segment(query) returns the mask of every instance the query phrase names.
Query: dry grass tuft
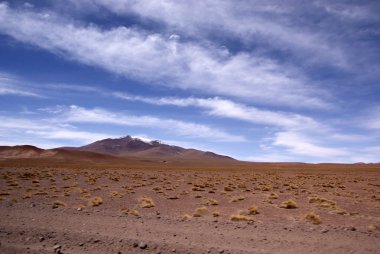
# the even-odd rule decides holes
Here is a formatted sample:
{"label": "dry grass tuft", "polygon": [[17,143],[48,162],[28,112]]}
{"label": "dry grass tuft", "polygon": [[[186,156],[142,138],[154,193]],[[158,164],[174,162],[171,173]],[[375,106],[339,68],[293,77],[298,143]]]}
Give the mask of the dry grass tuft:
{"label": "dry grass tuft", "polygon": [[209,211],[207,207],[202,207],[195,209],[195,211],[193,215],[195,217],[200,217],[205,216],[209,214]]}
{"label": "dry grass tuft", "polygon": [[142,208],[151,208],[155,206],[155,205],[152,198],[150,197],[143,197],[139,199],[140,204]]}
{"label": "dry grass tuft", "polygon": [[245,215],[239,214],[234,214],[230,216],[230,220],[233,221],[239,222],[242,221],[253,221],[255,220],[251,217]]}
{"label": "dry grass tuft", "polygon": [[246,198],[243,196],[236,196],[238,197],[233,197],[230,202],[237,202],[242,201]]}
{"label": "dry grass tuft", "polygon": [[136,210],[127,208],[123,208],[122,210],[121,208],[121,212],[125,214],[130,215],[138,216],[139,214],[140,213]]}
{"label": "dry grass tuft", "polygon": [[297,205],[295,201],[291,199],[288,200],[284,201],[280,204],[280,206],[278,207],[288,209],[293,209],[297,208]]}
{"label": "dry grass tuft", "polygon": [[310,212],[305,214],[305,219],[310,222],[316,225],[321,224],[322,222],[319,215],[318,215],[313,212]]}
{"label": "dry grass tuft", "polygon": [[318,204],[318,206],[325,208],[336,208],[336,202],[334,201],[329,200],[322,197],[320,197],[316,195],[312,195],[308,197],[309,201],[309,203],[314,203]]}
{"label": "dry grass tuft", "polygon": [[252,206],[248,208],[248,212],[250,212],[247,214],[251,215],[255,215],[259,213],[258,210],[257,206],[253,205]]}
{"label": "dry grass tuft", "polygon": [[179,215],[178,217],[183,220],[188,220],[192,218],[192,216],[188,214],[182,214],[184,215]]}
{"label": "dry grass tuft", "polygon": [[216,211],[215,210],[212,214],[213,217],[219,217],[220,216],[220,212]]}
{"label": "dry grass tuft", "polygon": [[52,205],[61,206],[66,206],[66,204],[64,202],[57,200],[53,202]]}
{"label": "dry grass tuft", "polygon": [[90,204],[95,207],[96,206],[98,206],[102,204],[103,203],[103,199],[100,197],[93,197],[92,199],[91,197]]}
{"label": "dry grass tuft", "polygon": [[218,201],[215,199],[211,199],[213,198],[209,199],[208,198],[207,205],[213,206],[217,206],[218,205]]}

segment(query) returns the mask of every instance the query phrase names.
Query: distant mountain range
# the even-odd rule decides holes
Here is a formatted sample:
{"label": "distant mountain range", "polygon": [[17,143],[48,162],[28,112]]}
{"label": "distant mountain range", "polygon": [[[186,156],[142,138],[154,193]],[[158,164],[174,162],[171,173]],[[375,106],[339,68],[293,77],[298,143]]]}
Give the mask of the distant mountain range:
{"label": "distant mountain range", "polygon": [[127,136],[126,137],[113,139],[110,138],[102,140],[80,147],[65,147],[50,149],[42,149],[31,145],[11,146],[0,146],[0,158],[4,159],[31,158],[44,158],[92,160],[101,160],[120,159],[128,157],[151,159],[159,159],[163,161],[176,159],[177,160],[193,160],[200,161],[204,160],[211,161],[234,161],[234,159],[230,157],[217,154],[212,152],[193,149],[188,149],[172,145],[164,144],[156,140],[147,142],[135,137]]}

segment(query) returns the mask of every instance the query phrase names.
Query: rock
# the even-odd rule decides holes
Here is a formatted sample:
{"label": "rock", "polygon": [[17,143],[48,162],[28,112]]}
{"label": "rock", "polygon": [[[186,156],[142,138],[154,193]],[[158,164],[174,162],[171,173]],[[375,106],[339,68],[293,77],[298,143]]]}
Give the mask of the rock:
{"label": "rock", "polygon": [[135,248],[139,246],[137,243],[133,243],[133,247]]}
{"label": "rock", "polygon": [[356,228],[354,227],[350,227],[351,232],[352,231],[356,231]]}
{"label": "rock", "polygon": [[55,204],[52,206],[52,209],[57,209],[59,206]]}
{"label": "rock", "polygon": [[40,236],[39,239],[40,242],[44,241],[46,239],[42,236]]}
{"label": "rock", "polygon": [[92,242],[96,243],[101,242],[99,241],[101,240],[97,239]]}
{"label": "rock", "polygon": [[326,229],[324,229],[320,231],[322,232],[320,233],[326,233],[330,230]]}
{"label": "rock", "polygon": [[31,203],[30,206],[30,208],[32,208],[36,206],[34,203]]}
{"label": "rock", "polygon": [[80,208],[77,208],[77,211],[82,211],[82,208],[78,207]]}
{"label": "rock", "polygon": [[219,253],[223,254],[221,253],[224,253],[224,249],[220,249],[219,252]]}
{"label": "rock", "polygon": [[141,242],[140,241],[139,248],[142,249],[146,249],[148,247],[147,243]]}

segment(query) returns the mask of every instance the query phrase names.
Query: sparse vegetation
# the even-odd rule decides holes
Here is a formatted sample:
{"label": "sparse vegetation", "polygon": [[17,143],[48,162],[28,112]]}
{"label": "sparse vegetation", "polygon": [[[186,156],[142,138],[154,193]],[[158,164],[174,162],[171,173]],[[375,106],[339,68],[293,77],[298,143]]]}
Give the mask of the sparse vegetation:
{"label": "sparse vegetation", "polygon": [[90,203],[93,207],[99,206],[103,203],[103,199],[100,197],[96,196],[96,197],[91,198]]}
{"label": "sparse vegetation", "polygon": [[199,207],[201,208],[196,208],[194,213],[193,216],[196,217],[200,217],[208,215],[210,213],[207,207]]}
{"label": "sparse vegetation", "polygon": [[139,202],[142,208],[151,208],[155,206],[155,205],[152,198],[150,197],[143,197],[139,199]]}
{"label": "sparse vegetation", "polygon": [[280,205],[279,207],[282,208],[289,209],[293,209],[297,208],[297,204],[296,203],[293,199],[288,199],[290,200],[283,201]]}
{"label": "sparse vegetation", "polygon": [[253,221],[255,220],[251,217],[246,215],[238,214],[234,214],[230,216],[230,220],[233,221],[237,222],[246,221]]}
{"label": "sparse vegetation", "polygon": [[321,224],[322,222],[319,215],[318,215],[313,212],[309,212],[305,214],[305,219],[309,222],[310,222],[316,225]]}

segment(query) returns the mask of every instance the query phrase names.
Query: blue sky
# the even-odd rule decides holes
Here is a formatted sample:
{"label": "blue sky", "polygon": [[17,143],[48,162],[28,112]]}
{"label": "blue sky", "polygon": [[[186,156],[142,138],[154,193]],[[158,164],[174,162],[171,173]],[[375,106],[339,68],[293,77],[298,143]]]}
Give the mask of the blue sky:
{"label": "blue sky", "polygon": [[187,1],[112,0],[22,1],[0,1],[0,145],[30,144],[45,148],[64,146],[80,146],[103,138],[129,135],[150,139],[158,139],[166,143],[212,151],[244,160],[257,161],[352,162],[380,162],[380,1],[266,1],[262,0],[242,1],[225,0]]}

